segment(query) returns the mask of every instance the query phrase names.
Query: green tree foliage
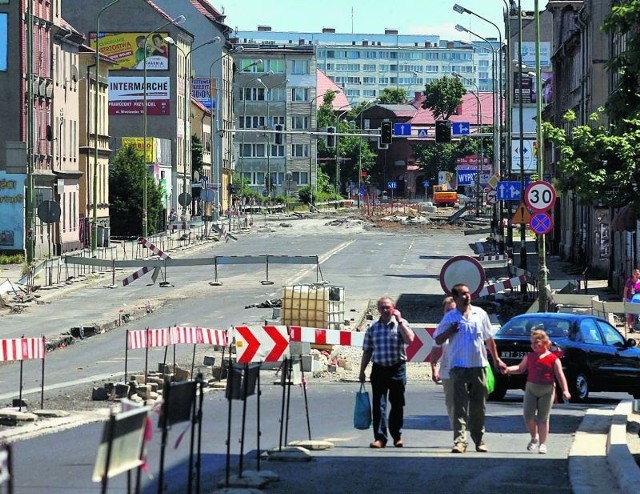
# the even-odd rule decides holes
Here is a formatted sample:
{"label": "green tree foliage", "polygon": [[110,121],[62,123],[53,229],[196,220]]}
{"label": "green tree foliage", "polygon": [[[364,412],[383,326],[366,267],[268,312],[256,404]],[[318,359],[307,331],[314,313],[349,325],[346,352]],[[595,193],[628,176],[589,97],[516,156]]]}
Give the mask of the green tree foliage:
{"label": "green tree foliage", "polygon": [[405,89],[396,87],[386,87],[379,96],[378,100],[380,104],[405,104],[408,98],[407,96],[407,92]]}
{"label": "green tree foliage", "polygon": [[[605,205],[613,207],[619,207],[631,201],[640,204],[633,184],[640,184],[640,173],[637,168],[640,145],[640,121],[624,119],[624,125],[628,130],[622,135],[613,135],[605,125],[600,123],[602,109],[590,117],[591,125],[575,126],[568,131],[556,128],[547,122],[543,123],[543,131],[546,139],[551,140],[560,151],[560,158],[556,165],[560,173],[558,187],[561,191],[572,190],[584,203]],[[570,110],[563,119],[569,124],[575,121],[575,114]]]}
{"label": "green tree foliage", "polygon": [[609,98],[605,107],[608,114],[617,125],[617,132],[620,133],[628,129],[622,121],[629,118],[636,118],[640,113],[640,94],[638,90],[640,83],[640,34],[638,30],[640,23],[640,0],[625,0],[611,7],[611,11],[603,23],[602,29],[611,34],[625,39],[625,50],[608,61],[607,68],[610,72],[617,75],[616,86]]}
{"label": "green tree foliage", "polygon": [[196,170],[201,177],[204,173],[203,152],[203,145],[201,140],[195,135],[193,135],[191,140],[192,144],[191,148],[192,172],[195,175]]}
{"label": "green tree foliage", "polygon": [[161,221],[163,212],[162,195],[152,176],[147,173],[143,155],[134,146],[125,146],[115,156],[109,178],[110,200],[110,216],[112,235],[117,236],[138,236],[142,234],[143,183],[147,180],[148,234],[156,233],[161,226]]}
{"label": "green tree foliage", "polygon": [[436,120],[447,119],[454,113],[457,107],[462,102],[462,96],[467,93],[459,79],[455,77],[451,78],[445,76],[426,85],[424,93],[425,99],[422,104],[422,108],[431,110],[432,114]]}
{"label": "green tree foliage", "polygon": [[415,158],[418,163],[421,170],[425,172],[425,178],[435,184],[439,171],[446,171],[455,172],[456,159],[462,157],[479,153],[479,144],[477,139],[472,139],[468,137],[462,137],[459,142],[451,143],[439,143],[417,144],[413,146],[413,150]]}

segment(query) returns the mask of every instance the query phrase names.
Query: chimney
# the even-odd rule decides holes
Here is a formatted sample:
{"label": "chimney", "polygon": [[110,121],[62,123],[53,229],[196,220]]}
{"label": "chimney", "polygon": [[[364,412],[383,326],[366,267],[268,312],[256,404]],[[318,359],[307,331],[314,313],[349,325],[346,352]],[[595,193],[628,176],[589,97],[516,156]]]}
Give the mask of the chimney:
{"label": "chimney", "polygon": [[414,93],[414,104],[416,108],[420,108],[422,104],[422,103],[425,99],[425,96],[423,92],[419,91],[418,91]]}
{"label": "chimney", "polygon": [[385,35],[398,35],[399,33],[399,31],[397,29],[393,28],[385,28]]}
{"label": "chimney", "polygon": [[322,33],[335,33],[335,28],[325,27],[326,28],[322,28]]}
{"label": "chimney", "polygon": [[299,45],[301,46],[305,44],[305,39],[303,38],[299,38],[298,42],[298,46]]}
{"label": "chimney", "polygon": [[427,41],[426,40],[424,44],[425,48],[427,48],[431,47],[431,42]]}
{"label": "chimney", "polygon": [[363,41],[362,39],[362,46],[368,46],[368,40],[364,39]]}
{"label": "chimney", "polygon": [[271,26],[265,25],[258,25],[258,31],[270,31],[272,30]]}

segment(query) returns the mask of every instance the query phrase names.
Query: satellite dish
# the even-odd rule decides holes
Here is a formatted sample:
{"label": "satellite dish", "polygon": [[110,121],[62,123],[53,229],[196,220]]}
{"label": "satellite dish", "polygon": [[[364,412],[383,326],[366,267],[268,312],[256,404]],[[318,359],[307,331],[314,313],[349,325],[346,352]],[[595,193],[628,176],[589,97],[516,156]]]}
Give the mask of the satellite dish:
{"label": "satellite dish", "polygon": [[37,211],[38,218],[45,223],[54,223],[60,220],[61,213],[61,209],[59,204],[55,201],[45,200],[38,206]]}

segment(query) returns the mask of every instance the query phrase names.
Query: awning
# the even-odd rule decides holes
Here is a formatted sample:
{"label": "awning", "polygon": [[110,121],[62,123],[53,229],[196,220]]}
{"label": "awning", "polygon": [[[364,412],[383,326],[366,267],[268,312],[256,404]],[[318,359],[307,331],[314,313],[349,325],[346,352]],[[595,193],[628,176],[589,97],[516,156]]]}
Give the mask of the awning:
{"label": "awning", "polygon": [[636,231],[637,227],[637,216],[633,208],[632,202],[621,208],[615,213],[610,226],[612,231]]}

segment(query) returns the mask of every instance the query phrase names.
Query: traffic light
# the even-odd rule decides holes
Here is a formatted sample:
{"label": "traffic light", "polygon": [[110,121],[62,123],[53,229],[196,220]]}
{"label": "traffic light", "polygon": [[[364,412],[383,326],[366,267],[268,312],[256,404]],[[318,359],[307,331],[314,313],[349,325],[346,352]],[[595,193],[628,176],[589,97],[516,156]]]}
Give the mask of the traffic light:
{"label": "traffic light", "polygon": [[381,134],[380,143],[384,145],[392,144],[392,123],[389,121],[383,121],[381,124]]}
{"label": "traffic light", "polygon": [[327,131],[326,146],[329,148],[335,148],[336,146],[336,138],[335,134],[336,130],[336,127],[330,126],[331,127],[327,127]]}
{"label": "traffic light", "polygon": [[451,120],[437,120],[435,123],[435,139],[437,143],[447,143],[451,141]]}
{"label": "traffic light", "polygon": [[278,145],[282,145],[283,143],[283,136],[284,126],[281,124],[277,124],[274,126],[275,132],[275,144]]}

